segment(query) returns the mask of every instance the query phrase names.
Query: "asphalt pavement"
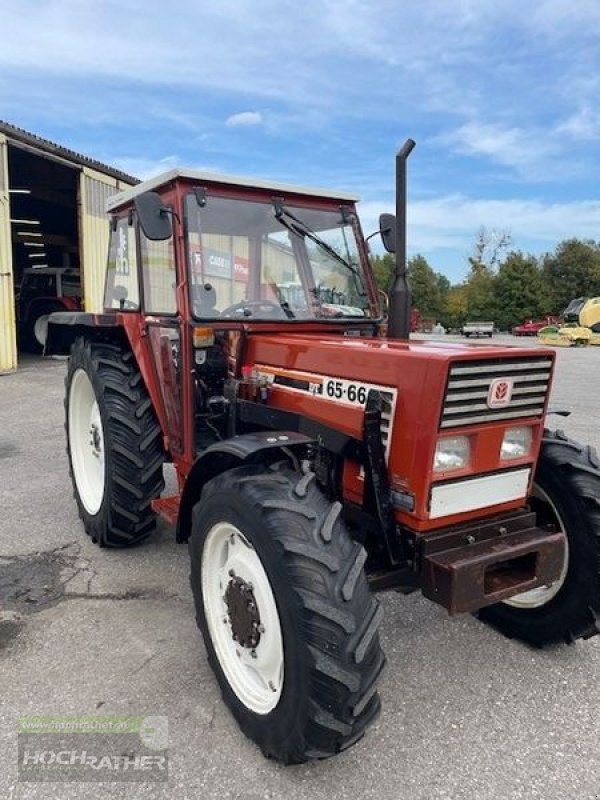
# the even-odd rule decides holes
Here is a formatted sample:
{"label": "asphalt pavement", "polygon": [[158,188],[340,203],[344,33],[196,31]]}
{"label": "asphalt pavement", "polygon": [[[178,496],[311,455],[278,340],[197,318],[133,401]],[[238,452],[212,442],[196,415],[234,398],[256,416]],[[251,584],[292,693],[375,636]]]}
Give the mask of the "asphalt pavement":
{"label": "asphalt pavement", "polygon": [[[128,551],[100,550],[86,537],[76,512],[67,468],[63,424],[63,382],[66,364],[58,360],[28,359],[16,374],[0,377],[0,596],[5,598],[0,608],[0,797],[8,800],[92,798],[257,800],[267,798],[326,800],[369,798],[397,800],[542,798],[546,800],[589,800],[600,797],[600,639],[539,651],[502,637],[469,615],[453,619],[419,595],[383,594],[382,642],[389,661],[381,683],[383,713],[358,746],[328,761],[289,768],[265,760],[255,746],[243,736],[221,700],[195,623],[188,578],[187,547],[175,544],[173,531],[163,525],[148,543]],[[166,783],[41,783],[17,781],[17,720],[25,715],[168,717],[169,777]],[[552,418],[552,426],[600,449],[600,348],[560,349],[552,403],[572,409],[570,418]],[[496,336],[496,341],[535,347],[535,342]]]}

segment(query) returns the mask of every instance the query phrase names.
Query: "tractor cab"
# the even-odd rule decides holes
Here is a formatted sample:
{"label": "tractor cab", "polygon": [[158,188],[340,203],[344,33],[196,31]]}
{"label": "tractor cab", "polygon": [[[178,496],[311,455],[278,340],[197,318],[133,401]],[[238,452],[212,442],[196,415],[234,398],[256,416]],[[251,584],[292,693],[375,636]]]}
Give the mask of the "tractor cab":
{"label": "tractor cab", "polygon": [[[184,475],[198,453],[225,435],[226,386],[229,378],[243,378],[260,384],[261,376],[241,374],[244,347],[256,331],[333,335],[376,335],[379,324],[379,306],[368,263],[367,252],[355,207],[356,197],[347,193],[283,185],[177,169],[131,189],[110,201],[111,233],[104,305],[105,313],[142,321],[145,339],[159,375],[157,394],[171,449],[176,452]],[[183,434],[193,429],[193,438]]]}

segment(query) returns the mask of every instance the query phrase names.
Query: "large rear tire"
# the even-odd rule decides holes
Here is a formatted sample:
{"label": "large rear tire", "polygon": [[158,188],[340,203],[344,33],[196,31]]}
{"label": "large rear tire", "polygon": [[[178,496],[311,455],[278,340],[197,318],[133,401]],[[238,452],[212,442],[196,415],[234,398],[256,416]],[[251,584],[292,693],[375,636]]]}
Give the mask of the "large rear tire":
{"label": "large rear tire", "polygon": [[341,504],[328,502],[317,486],[312,473],[301,475],[285,465],[269,469],[263,466],[240,467],[220,475],[208,483],[194,509],[190,541],[191,579],[197,618],[212,666],[225,701],[245,734],[259,745],[265,755],[287,764],[332,756],[360,739],[381,708],[376,686],[385,661],[379,642],[378,629],[381,612],[377,601],[370,593],[363,568],[366,555],[361,545],[352,540],[340,516]]}
{"label": "large rear tire", "polygon": [[136,544],[149,536],[155,528],[156,518],[150,502],[159,496],[164,486],[163,471],[164,455],[160,429],[140,373],[130,351],[124,352],[116,345],[95,343],[79,338],[73,344],[67,372],[65,408],[66,414],[67,448],[76,503],[87,534],[100,546],[123,547]]}
{"label": "large rear tire", "polygon": [[478,616],[512,638],[517,638],[538,646],[559,642],[572,642],[580,638],[586,639],[599,633],[600,611],[600,460],[593,449],[570,440],[561,432],[546,431],[535,476],[532,506],[538,513],[538,523],[565,532],[567,546],[563,571],[557,583],[520,594],[506,601],[481,610]]}

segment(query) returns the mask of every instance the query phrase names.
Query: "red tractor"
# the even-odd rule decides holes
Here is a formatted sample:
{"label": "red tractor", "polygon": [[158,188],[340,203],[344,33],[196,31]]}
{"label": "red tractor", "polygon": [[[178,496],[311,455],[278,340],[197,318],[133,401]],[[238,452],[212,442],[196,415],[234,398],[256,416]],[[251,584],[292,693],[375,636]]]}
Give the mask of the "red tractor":
{"label": "red tractor", "polygon": [[[330,756],[356,743],[379,712],[378,680],[385,665],[378,634],[382,611],[374,593],[383,590],[418,591],[453,614],[473,612],[506,635],[540,645],[596,635],[600,610],[600,463],[594,452],[544,428],[554,363],[553,351],[409,341],[410,295],[406,280],[405,211],[406,159],[415,143],[409,140],[397,155],[397,213],[379,219],[383,243],[397,257],[386,337],[353,195],[178,169],[110,199],[111,233],[104,313],[59,313],[51,317],[46,352],[70,354],[66,385],[68,451],[76,501],[87,534],[101,547],[123,547],[141,542],[154,531],[158,514],[176,527],[176,541],[188,543],[197,620],[223,697],[242,729],[268,756],[289,764]],[[163,463],[173,462],[180,488],[175,496],[163,496]],[[334,287],[345,299],[338,313],[332,314],[333,292],[324,304],[322,287]]]}
{"label": "red tractor", "polygon": [[560,325],[560,318],[552,315],[548,315],[542,320],[537,320],[529,319],[520,324],[513,327],[511,332],[515,336],[536,336],[541,329],[550,325]]}
{"label": "red tractor", "polygon": [[80,306],[80,286],[79,271],[68,267],[26,267],[23,272],[16,298],[17,315],[21,348],[41,354],[46,340],[49,315],[54,312],[78,310]]}

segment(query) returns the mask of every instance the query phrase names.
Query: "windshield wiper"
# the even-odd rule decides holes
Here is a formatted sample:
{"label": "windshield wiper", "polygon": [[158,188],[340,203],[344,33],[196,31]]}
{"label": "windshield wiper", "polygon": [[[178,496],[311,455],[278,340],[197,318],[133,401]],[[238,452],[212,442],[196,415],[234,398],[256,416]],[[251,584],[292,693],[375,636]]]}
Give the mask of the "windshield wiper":
{"label": "windshield wiper", "polygon": [[[329,255],[349,270],[358,280],[359,286],[362,286],[362,281],[359,271],[349,262],[337,253],[335,249],[322,239],[303,221],[297,217],[284,206],[278,199],[274,199],[273,204],[275,217],[285,228],[299,236],[308,238],[324,250]],[[287,222],[286,217],[291,219],[292,223]]]}

